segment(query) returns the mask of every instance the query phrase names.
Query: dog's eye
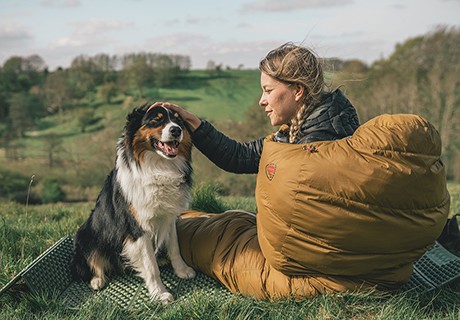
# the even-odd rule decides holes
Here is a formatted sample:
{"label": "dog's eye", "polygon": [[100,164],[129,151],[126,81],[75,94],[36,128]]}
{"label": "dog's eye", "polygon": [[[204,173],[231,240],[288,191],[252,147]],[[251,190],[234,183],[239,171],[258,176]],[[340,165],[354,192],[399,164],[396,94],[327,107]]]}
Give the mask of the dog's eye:
{"label": "dog's eye", "polygon": [[153,125],[157,125],[163,122],[164,121],[164,117],[161,113],[157,115],[149,120],[149,123]]}
{"label": "dog's eye", "polygon": [[180,125],[183,125],[184,123],[182,119],[178,114],[179,113],[174,113],[174,121]]}

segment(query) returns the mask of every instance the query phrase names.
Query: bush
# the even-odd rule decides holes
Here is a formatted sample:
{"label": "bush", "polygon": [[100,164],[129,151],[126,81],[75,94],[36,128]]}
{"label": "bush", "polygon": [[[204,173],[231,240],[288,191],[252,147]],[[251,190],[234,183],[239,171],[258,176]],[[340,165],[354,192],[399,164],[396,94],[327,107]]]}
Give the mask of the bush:
{"label": "bush", "polygon": [[64,200],[66,196],[57,179],[46,179],[43,181],[43,185],[40,194],[43,203],[52,203]]}
{"label": "bush", "polygon": [[35,192],[26,190],[24,191],[19,191],[11,195],[11,200],[21,204],[27,204],[32,205],[41,204],[42,202],[40,196]]}
{"label": "bush", "polygon": [[30,178],[15,172],[7,171],[0,170],[0,197],[2,198],[11,199],[15,194],[27,192],[29,182]]}

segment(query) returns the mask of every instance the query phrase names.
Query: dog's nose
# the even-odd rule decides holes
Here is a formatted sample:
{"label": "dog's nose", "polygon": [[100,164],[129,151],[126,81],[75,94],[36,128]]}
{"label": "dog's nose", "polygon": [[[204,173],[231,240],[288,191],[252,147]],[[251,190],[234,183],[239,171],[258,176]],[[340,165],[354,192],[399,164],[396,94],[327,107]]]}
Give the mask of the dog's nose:
{"label": "dog's nose", "polygon": [[173,126],[175,127],[171,127],[170,130],[171,135],[175,138],[179,137],[182,131],[180,127]]}

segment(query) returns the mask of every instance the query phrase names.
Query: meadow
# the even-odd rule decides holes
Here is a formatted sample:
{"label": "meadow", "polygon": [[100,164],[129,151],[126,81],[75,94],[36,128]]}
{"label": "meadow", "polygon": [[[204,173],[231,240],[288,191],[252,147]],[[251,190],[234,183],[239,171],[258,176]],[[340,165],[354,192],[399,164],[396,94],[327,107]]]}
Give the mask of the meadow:
{"label": "meadow", "polygon": [[[0,296],[0,319],[185,319],[393,319],[460,319],[460,285],[458,281],[430,293],[405,292],[392,294],[383,294],[375,292],[336,294],[328,294],[302,301],[286,300],[273,302],[256,300],[235,295],[225,299],[219,296],[211,297],[198,293],[185,300],[179,300],[167,306],[153,303],[145,308],[131,309],[122,309],[114,304],[98,301],[87,304],[77,311],[68,309],[58,300],[43,296],[38,296],[16,288]],[[0,205],[1,218],[0,223],[0,287],[2,287],[44,251],[62,237],[74,234],[79,226],[86,218],[93,206],[93,202],[75,203],[61,203],[42,205],[27,205],[3,201]],[[194,189],[191,207],[207,211],[217,211],[236,208],[255,211],[255,204],[253,198],[219,196],[214,187],[202,186]],[[449,190],[452,196],[452,214],[460,211],[460,184],[449,184]]]}

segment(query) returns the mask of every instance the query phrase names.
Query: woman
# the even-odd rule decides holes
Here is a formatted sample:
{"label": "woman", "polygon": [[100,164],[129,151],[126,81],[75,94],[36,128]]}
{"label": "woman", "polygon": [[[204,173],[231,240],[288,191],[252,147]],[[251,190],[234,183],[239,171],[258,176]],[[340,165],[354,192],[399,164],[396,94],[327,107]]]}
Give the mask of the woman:
{"label": "woman", "polygon": [[340,90],[329,91],[325,85],[319,59],[307,48],[288,43],[271,51],[260,63],[262,94],[259,104],[267,114],[273,126],[281,126],[277,132],[263,139],[242,143],[232,140],[217,130],[210,124],[176,105],[163,104],[179,113],[189,128],[195,146],[213,162],[224,170],[237,173],[257,173],[257,186],[256,190],[257,216],[238,210],[214,215],[191,211],[183,214],[177,225],[181,250],[184,260],[192,267],[218,280],[232,291],[260,299],[275,299],[291,297],[302,299],[323,293],[371,289],[396,289],[409,280],[413,262],[425,252],[440,234],[448,215],[449,201],[444,168],[440,159],[440,141],[438,132],[423,118],[411,115],[381,116],[359,127],[356,111]]}
{"label": "woman", "polygon": [[[359,125],[358,117],[354,108],[340,90],[329,92],[324,82],[323,72],[319,58],[307,48],[288,43],[278,48],[273,50],[260,62],[262,95],[259,103],[267,114],[273,127],[285,125],[275,135],[276,140],[280,142],[299,143],[307,143],[315,141],[340,139],[351,135]],[[257,173],[260,157],[263,147],[264,138],[245,143],[239,143],[230,139],[215,129],[212,125],[180,107],[166,103],[166,106],[178,112],[184,120],[192,133],[195,146],[213,162],[226,171],[237,173]]]}

